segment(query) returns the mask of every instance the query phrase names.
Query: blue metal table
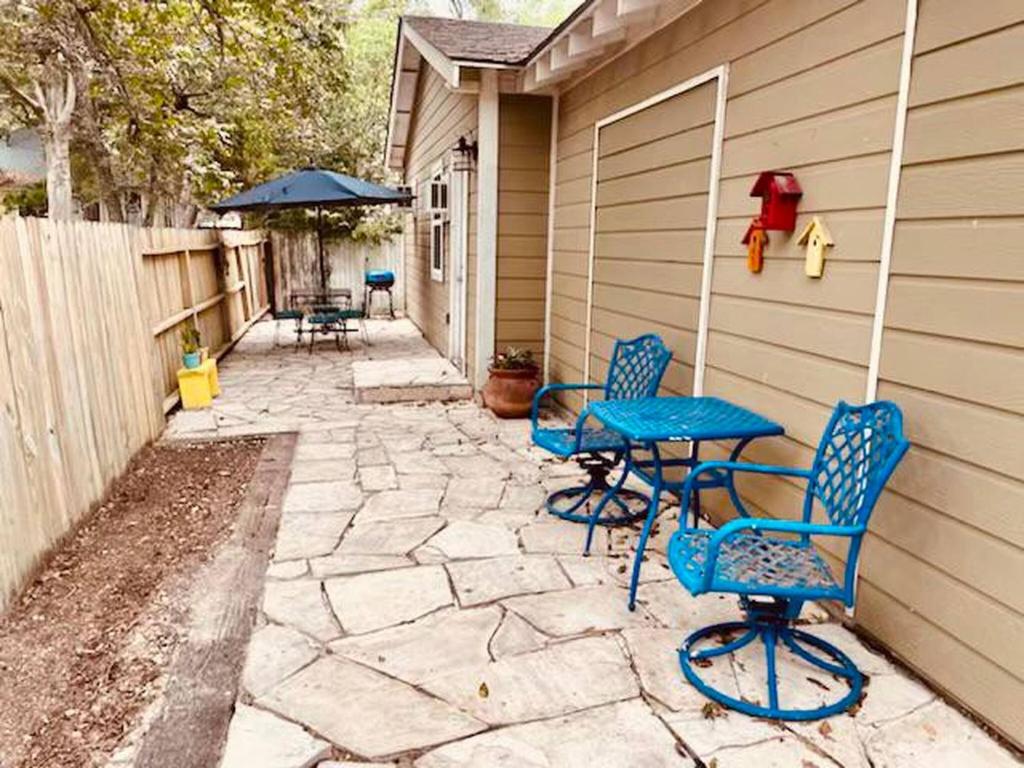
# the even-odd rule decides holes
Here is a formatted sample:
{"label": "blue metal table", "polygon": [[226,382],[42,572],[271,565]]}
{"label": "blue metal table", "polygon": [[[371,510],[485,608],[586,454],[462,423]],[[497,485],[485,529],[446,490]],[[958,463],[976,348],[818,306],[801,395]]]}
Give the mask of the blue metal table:
{"label": "blue metal table", "polygon": [[[758,437],[775,436],[785,434],[782,426],[745,408],[716,397],[650,397],[630,400],[614,400],[593,402],[586,410],[607,427],[623,435],[629,444],[625,458],[624,471],[634,473],[652,487],[651,500],[638,544],[630,582],[629,609],[634,610],[639,577],[645,549],[652,525],[658,514],[662,489],[681,493],[685,478],[677,481],[665,479],[664,470],[670,467],[684,467],[691,469],[698,464],[700,442],[737,440],[728,460],[735,461],[748,443]],[[707,478],[694,483],[692,502],[695,528],[700,514],[700,490],[708,488],[725,488],[735,498],[736,493],[730,472],[708,472]],[[659,443],[687,442],[692,446],[690,456],[681,458],[662,458]],[[650,452],[651,459],[634,460],[633,453],[636,449]],[[681,500],[681,515],[686,513],[686,500]],[[593,533],[592,524],[588,532],[588,547]]]}

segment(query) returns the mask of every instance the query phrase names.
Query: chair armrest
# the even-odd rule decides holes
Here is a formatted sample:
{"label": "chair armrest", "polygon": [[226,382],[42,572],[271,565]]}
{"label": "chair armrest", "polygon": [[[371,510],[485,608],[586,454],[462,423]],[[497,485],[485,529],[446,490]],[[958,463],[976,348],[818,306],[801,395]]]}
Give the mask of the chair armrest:
{"label": "chair armrest", "polygon": [[805,538],[812,536],[830,536],[850,538],[861,535],[866,531],[866,526],[842,526],[773,519],[755,518],[736,518],[724,524],[712,535],[708,543],[707,556],[703,575],[702,592],[711,591],[721,546],[728,538],[742,531],[762,532],[762,531],[798,534]]}
{"label": "chair armrest", "polygon": [[[765,465],[742,462],[728,461],[709,461],[698,464],[687,476],[679,498],[684,501],[691,498],[694,487],[700,474],[715,471],[723,471],[727,473],[728,480],[725,486],[735,509],[745,518],[750,518],[749,514],[736,493],[732,478],[733,474],[737,472],[744,472],[756,474],[799,477],[809,480],[812,476],[811,470],[772,465]],[[685,526],[686,515],[681,515],[681,526]]]}
{"label": "chair armrest", "polygon": [[603,385],[595,384],[571,383],[556,383],[543,386],[535,395],[533,401],[531,411],[531,428],[536,430],[538,421],[539,407],[542,399],[549,394],[557,392],[575,390],[588,390],[603,389]]}

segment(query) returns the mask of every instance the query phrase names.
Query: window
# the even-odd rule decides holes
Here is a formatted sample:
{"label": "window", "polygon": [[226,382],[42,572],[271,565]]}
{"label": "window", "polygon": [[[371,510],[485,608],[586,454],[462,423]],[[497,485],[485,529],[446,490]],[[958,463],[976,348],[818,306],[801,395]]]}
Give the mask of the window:
{"label": "window", "polygon": [[450,239],[450,222],[448,204],[448,172],[441,166],[436,170],[431,178],[429,195],[430,235],[430,273],[433,280],[443,282],[445,265]]}

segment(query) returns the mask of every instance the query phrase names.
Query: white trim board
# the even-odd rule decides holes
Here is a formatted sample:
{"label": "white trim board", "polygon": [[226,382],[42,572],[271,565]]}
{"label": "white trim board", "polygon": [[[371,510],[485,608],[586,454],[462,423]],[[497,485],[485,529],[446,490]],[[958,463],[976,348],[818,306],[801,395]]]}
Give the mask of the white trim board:
{"label": "white trim board", "polygon": [[887,194],[873,323],[872,330],[865,398],[865,402],[873,402],[877,396],[884,321],[895,229],[900,180],[902,167],[917,18],[917,0],[907,0],[904,36],[900,67],[899,86],[889,170]]}
{"label": "white trim board", "polygon": [[473,384],[477,387],[485,380],[489,362],[495,351],[495,344],[498,205],[499,98],[497,69],[481,71],[481,85],[478,103],[477,218],[477,285],[475,315],[475,355],[473,370]]}
{"label": "white trim board", "polygon": [[547,217],[546,270],[544,327],[543,382],[548,383],[550,378],[552,297],[553,287],[555,202],[557,182],[557,161],[559,94],[555,93],[551,100],[551,118],[548,171],[549,175]]}
{"label": "white trim board", "polygon": [[590,381],[593,298],[599,146],[601,128],[624,119],[676,96],[712,81],[718,80],[709,177],[709,189],[705,231],[700,305],[693,388],[694,396],[702,394],[706,354],[714,247],[716,234],[722,151],[728,84],[729,65],[726,63],[698,75],[598,121],[594,127],[592,177],[591,185],[584,351],[583,380]]}

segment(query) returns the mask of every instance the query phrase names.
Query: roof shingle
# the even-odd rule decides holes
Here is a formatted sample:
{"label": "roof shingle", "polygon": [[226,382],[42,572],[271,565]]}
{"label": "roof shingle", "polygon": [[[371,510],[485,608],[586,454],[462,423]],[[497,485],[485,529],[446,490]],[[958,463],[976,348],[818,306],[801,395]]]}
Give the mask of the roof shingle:
{"label": "roof shingle", "polygon": [[405,16],[403,21],[450,59],[462,61],[475,61],[499,64],[517,64],[525,61],[534,48],[546,38],[551,30],[547,28],[504,23],[472,21],[439,17]]}

